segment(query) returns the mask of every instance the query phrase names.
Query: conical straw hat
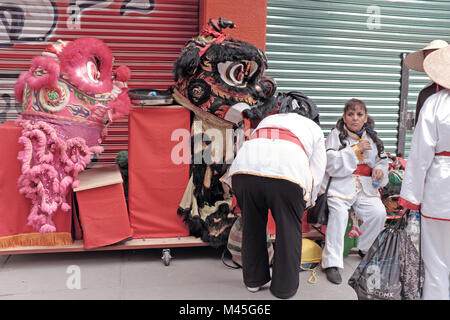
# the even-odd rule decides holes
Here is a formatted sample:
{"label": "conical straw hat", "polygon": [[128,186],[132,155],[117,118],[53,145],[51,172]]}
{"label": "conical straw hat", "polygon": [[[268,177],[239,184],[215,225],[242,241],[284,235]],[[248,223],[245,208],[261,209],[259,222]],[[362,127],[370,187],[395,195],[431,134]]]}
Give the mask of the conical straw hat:
{"label": "conical straw hat", "polygon": [[424,53],[425,50],[430,50],[443,48],[449,45],[446,41],[437,39],[438,40],[434,40],[429,43],[423,48],[412,53],[408,54],[405,60],[405,64],[411,69],[416,70],[414,71],[424,72],[423,64],[425,56]]}
{"label": "conical straw hat", "polygon": [[449,74],[450,66],[450,46],[437,50],[429,54],[425,59],[423,64],[424,70],[430,79],[436,83],[448,89],[450,88],[450,72]]}

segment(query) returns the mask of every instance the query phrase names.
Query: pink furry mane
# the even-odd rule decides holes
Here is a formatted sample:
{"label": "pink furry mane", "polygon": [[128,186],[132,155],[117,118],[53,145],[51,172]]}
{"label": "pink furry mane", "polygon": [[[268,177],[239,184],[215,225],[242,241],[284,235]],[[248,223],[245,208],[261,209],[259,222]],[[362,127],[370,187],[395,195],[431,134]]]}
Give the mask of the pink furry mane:
{"label": "pink furry mane", "polygon": [[126,82],[130,79],[131,75],[131,71],[129,67],[124,65],[120,65],[114,72],[115,80],[121,82]]}
{"label": "pink furry mane", "polygon": [[37,56],[32,59],[32,65],[25,77],[25,82],[29,85],[31,89],[38,90],[45,87],[53,87],[57,84],[60,71],[60,67],[57,60],[54,58],[43,56]]}
{"label": "pink furry mane", "polygon": [[[112,87],[112,53],[111,51],[102,40],[91,37],[83,37],[68,43],[59,55],[61,67],[61,72],[66,73],[71,81],[82,90],[88,93],[103,93],[111,91]],[[85,67],[88,61],[94,57],[97,62],[98,60],[100,76],[98,83],[92,82],[79,76],[79,70]]]}
{"label": "pink furry mane", "polygon": [[131,101],[128,95],[128,93],[129,89],[122,89],[122,93],[114,100],[110,102],[108,106],[112,109],[112,120],[114,120],[122,117],[128,115],[132,108],[132,106]]}

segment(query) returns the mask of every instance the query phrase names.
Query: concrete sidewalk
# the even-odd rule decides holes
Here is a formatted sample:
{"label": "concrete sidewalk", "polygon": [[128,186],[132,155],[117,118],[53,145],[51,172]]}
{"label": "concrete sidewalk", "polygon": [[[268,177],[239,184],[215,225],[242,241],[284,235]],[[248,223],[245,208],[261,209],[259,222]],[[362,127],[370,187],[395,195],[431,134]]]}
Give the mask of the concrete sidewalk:
{"label": "concrete sidewalk", "polygon": [[[172,259],[169,266],[165,266],[161,259],[162,249],[153,249],[59,253],[24,254],[0,256],[0,299],[19,299],[23,300],[34,299],[52,299],[56,300],[77,299],[95,300],[100,299],[126,300],[130,299],[169,300],[279,300],[270,293],[267,285],[257,293],[250,293],[242,283],[242,269],[232,269],[225,266],[221,260],[222,250],[208,247],[171,248]],[[291,300],[357,300],[356,294],[347,282],[361,260],[358,255],[350,255],[344,261],[345,267],[342,272],[343,280],[342,285],[334,285],[327,281],[324,272],[319,269],[317,273],[318,278],[316,284],[307,283],[312,272],[306,271],[300,272],[300,284],[299,291]]]}

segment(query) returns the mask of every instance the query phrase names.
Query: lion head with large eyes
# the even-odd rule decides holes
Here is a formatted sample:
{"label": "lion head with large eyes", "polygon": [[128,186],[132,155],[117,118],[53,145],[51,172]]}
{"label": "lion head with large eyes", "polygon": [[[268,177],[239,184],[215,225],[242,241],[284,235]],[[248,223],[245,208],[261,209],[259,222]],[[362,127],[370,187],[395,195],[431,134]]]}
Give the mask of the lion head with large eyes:
{"label": "lion head with large eyes", "polygon": [[23,106],[22,116],[37,115],[43,116],[49,114],[71,121],[77,119],[90,123],[97,123],[101,125],[107,122],[128,114],[131,104],[125,84],[131,75],[128,66],[120,66],[113,71],[113,56],[111,51],[104,42],[99,39],[91,37],[84,37],[71,41],[58,41],[49,45],[41,55],[33,58],[31,67],[28,71],[21,74],[15,86],[16,98]]}
{"label": "lion head with large eyes", "polygon": [[78,185],[77,175],[90,163],[92,155],[102,152],[101,143],[106,131],[106,124],[115,119],[128,114],[132,107],[128,93],[126,81],[130,78],[131,73],[129,67],[121,66],[113,71],[113,56],[111,51],[102,40],[91,37],[85,37],[70,41],[58,41],[48,46],[42,55],[34,57],[28,71],[22,72],[14,88],[17,100],[21,103],[23,110],[15,123],[23,128],[19,141],[25,148],[19,152],[18,159],[22,162],[21,173],[18,182],[19,192],[31,201],[31,207],[27,222],[42,234],[57,231],[51,218],[59,208],[65,211],[70,211],[70,203],[69,191]]}
{"label": "lion head with large eyes", "polygon": [[263,51],[247,42],[235,40],[221,32],[223,28],[235,27],[231,21],[220,18],[210,20],[197,38],[188,41],[174,65],[175,84],[174,97],[178,102],[194,111],[198,109],[208,112],[217,117],[236,124],[240,122],[243,117],[252,118],[262,118],[274,110],[275,105],[273,96],[277,87],[274,80],[264,76],[264,72],[267,67],[267,60]]}

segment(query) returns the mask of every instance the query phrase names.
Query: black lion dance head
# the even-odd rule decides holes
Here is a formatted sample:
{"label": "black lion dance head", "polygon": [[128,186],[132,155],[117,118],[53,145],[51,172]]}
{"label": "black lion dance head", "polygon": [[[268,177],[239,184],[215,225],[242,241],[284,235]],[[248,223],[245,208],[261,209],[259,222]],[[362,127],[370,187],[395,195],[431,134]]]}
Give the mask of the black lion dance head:
{"label": "black lion dance head", "polygon": [[226,28],[234,28],[234,23],[225,19],[220,18],[209,20],[208,24],[204,26],[198,37],[188,41],[174,65],[175,84],[174,97],[177,102],[197,113],[201,110],[231,123],[236,124],[242,120],[243,116],[250,119],[261,119],[273,111],[276,105],[273,96],[276,90],[276,82],[271,78],[263,76],[267,66],[267,60],[263,51],[247,42],[235,40],[221,32]]}

